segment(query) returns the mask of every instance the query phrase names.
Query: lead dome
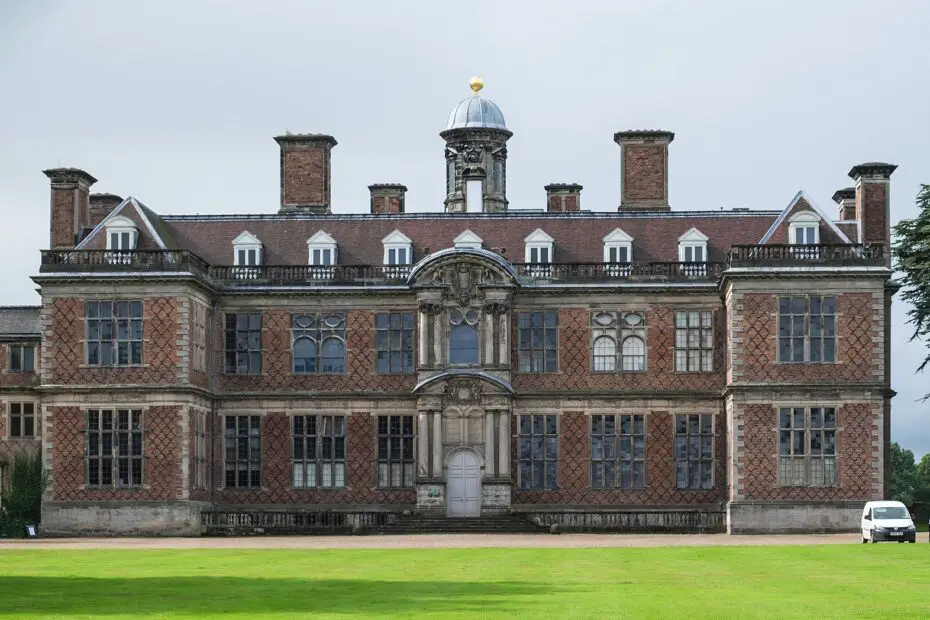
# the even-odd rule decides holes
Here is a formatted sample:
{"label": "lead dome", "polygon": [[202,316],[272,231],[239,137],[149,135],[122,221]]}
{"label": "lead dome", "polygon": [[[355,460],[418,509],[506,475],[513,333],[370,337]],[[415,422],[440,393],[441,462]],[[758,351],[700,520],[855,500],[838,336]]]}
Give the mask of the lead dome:
{"label": "lead dome", "polygon": [[474,92],[474,95],[460,101],[452,110],[447,123],[446,130],[465,128],[482,128],[507,130],[503,114],[500,108],[492,101],[482,97],[478,94],[483,86],[483,81],[479,78],[472,78],[470,86]]}

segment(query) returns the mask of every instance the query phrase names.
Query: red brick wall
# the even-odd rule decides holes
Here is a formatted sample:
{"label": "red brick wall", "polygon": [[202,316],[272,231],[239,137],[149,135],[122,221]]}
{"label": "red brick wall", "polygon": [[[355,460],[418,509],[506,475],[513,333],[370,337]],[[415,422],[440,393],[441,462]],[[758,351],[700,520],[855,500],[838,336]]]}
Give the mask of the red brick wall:
{"label": "red brick wall", "polygon": [[641,489],[590,489],[590,460],[591,448],[588,416],[581,412],[565,412],[559,418],[560,429],[557,478],[557,489],[549,491],[523,490],[518,489],[518,463],[519,455],[517,433],[518,415],[512,416],[512,467],[514,483],[512,498],[513,504],[608,505],[654,505],[715,503],[726,500],[726,429],[722,419],[718,416],[715,431],[714,489],[710,490],[684,490],[676,488],[673,415],[666,411],[646,412],[646,444],[645,487]]}
{"label": "red brick wall", "polygon": [[737,308],[743,327],[742,353],[735,353],[742,361],[736,381],[757,382],[764,381],[818,383],[841,381],[871,381],[876,379],[872,361],[876,354],[872,338],[873,319],[872,314],[873,296],[866,293],[848,293],[837,296],[837,363],[777,363],[777,345],[778,296],[767,294],[746,294]]}
{"label": "red brick wall", "polygon": [[161,501],[181,498],[182,490],[181,463],[181,443],[180,406],[166,406],[143,409],[143,444],[144,460],[143,483],[145,488],[133,490],[111,489],[85,489],[86,414],[84,409],[77,407],[53,407],[50,419],[52,423],[47,439],[51,444],[53,501]]}
{"label": "red brick wall", "polygon": [[725,318],[722,308],[715,309],[715,347],[713,372],[675,372],[674,319],[675,308],[655,306],[645,312],[648,327],[647,358],[647,371],[643,373],[626,372],[592,373],[590,308],[567,308],[558,311],[559,339],[559,373],[518,373],[518,311],[513,311],[512,334],[512,366],[515,370],[512,385],[516,391],[535,390],[711,390],[722,389],[725,384],[724,358]]}
{"label": "red brick wall", "polygon": [[626,144],[623,150],[624,162],[622,188],[624,202],[651,201],[667,202],[666,191],[666,159],[667,145],[648,145]]}
{"label": "red brick wall", "polygon": [[76,229],[74,203],[76,191],[80,194],[79,200],[87,200],[87,191],[73,188],[65,189],[52,189],[51,235],[51,248],[74,247]]}
{"label": "red brick wall", "polygon": [[[0,343],[0,387],[28,387],[37,386],[39,383],[38,373],[34,371],[26,372],[10,372],[10,346],[17,345],[21,343]],[[33,345],[35,349],[34,360],[34,369],[39,370],[40,354],[40,346],[38,342],[24,342],[20,344]]]}
{"label": "red brick wall", "polygon": [[737,458],[740,469],[740,499],[751,500],[813,501],[820,500],[859,500],[873,497],[874,488],[878,483],[878,457],[873,457],[873,433],[879,433],[882,418],[880,407],[875,411],[869,403],[850,403],[837,408],[837,443],[838,485],[834,487],[778,487],[778,462],[777,409],[769,405],[741,405],[741,424],[744,430],[744,448]]}
{"label": "red brick wall", "polygon": [[876,183],[862,182],[857,193],[857,211],[862,219],[863,243],[882,243],[888,246],[890,242],[890,235],[888,218],[887,185],[883,183]]}
{"label": "red brick wall", "polygon": [[375,442],[375,420],[369,413],[352,413],[347,420],[346,451],[347,487],[343,489],[292,489],[291,462],[292,447],[290,419],[283,411],[262,416],[261,425],[262,455],[262,490],[224,489],[224,416],[219,416],[215,423],[216,440],[215,461],[215,474],[217,482],[217,501],[232,505],[247,504],[320,504],[324,505],[379,504],[416,505],[415,490],[383,490],[377,488]]}
{"label": "red brick wall", "polygon": [[282,174],[282,204],[320,204],[328,202],[327,162],[328,156],[324,148],[318,146],[298,148],[290,147],[282,150],[281,158]]}
{"label": "red brick wall", "polygon": [[[218,391],[317,391],[340,392],[377,391],[395,392],[412,390],[416,382],[416,375],[377,375],[375,365],[374,313],[369,311],[347,311],[346,374],[340,375],[323,374],[297,375],[292,373],[291,336],[291,312],[273,310],[262,313],[262,375],[224,375],[225,357],[222,350],[216,351],[214,355],[219,365],[216,381]],[[216,342],[223,347],[224,339],[223,326],[225,318],[218,321]]]}
{"label": "red brick wall", "polygon": [[187,379],[181,373],[177,342],[179,335],[179,300],[174,297],[143,298],[143,365],[139,367],[90,367],[86,365],[85,340],[86,336],[85,303],[82,298],[57,298],[52,302],[51,315],[53,326],[45,340],[51,359],[48,383],[104,385],[118,383],[157,385],[185,383]]}

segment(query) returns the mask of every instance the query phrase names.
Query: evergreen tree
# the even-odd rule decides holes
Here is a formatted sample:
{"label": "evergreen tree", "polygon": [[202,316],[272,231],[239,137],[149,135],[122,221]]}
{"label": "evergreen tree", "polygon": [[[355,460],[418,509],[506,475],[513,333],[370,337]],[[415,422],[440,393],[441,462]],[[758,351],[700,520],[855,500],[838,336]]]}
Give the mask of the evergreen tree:
{"label": "evergreen tree", "polygon": [[[910,305],[908,322],[915,328],[909,340],[917,339],[926,341],[930,335],[930,185],[923,184],[916,198],[919,213],[914,219],[902,220],[893,227],[896,240],[893,249],[897,270],[904,274],[901,281],[904,286],[901,298]],[[918,367],[917,372],[923,371],[930,361],[930,350]],[[924,400],[930,398],[930,394],[926,394]]]}

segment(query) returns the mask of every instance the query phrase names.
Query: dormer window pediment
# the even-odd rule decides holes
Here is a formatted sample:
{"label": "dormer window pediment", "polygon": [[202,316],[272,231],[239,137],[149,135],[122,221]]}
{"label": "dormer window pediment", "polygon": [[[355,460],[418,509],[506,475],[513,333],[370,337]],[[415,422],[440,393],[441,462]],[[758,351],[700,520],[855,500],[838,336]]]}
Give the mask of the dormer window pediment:
{"label": "dormer window pediment", "polygon": [[524,239],[525,245],[525,262],[533,264],[548,264],[553,262],[553,245],[554,239],[540,228],[538,228]]}
{"label": "dormer window pediment", "polygon": [[408,265],[412,263],[412,240],[397,229],[382,239],[384,249],[383,264],[388,265]]}
{"label": "dormer window pediment", "polygon": [[702,263],[708,261],[707,247],[708,237],[702,233],[697,228],[693,227],[678,238],[679,250],[679,262],[691,262]]}
{"label": "dormer window pediment", "polygon": [[604,262],[612,264],[619,263],[627,263],[632,262],[632,246],[633,238],[619,228],[617,228],[603,238],[604,246]]}
{"label": "dormer window pediment", "polygon": [[234,252],[234,265],[243,265],[254,266],[262,264],[262,242],[253,234],[248,231],[243,231],[233,240]]}
{"label": "dormer window pediment", "polygon": [[106,222],[106,249],[114,251],[134,251],[137,247],[139,236],[139,231],[134,221],[122,216],[117,216]]}
{"label": "dormer window pediment", "polygon": [[467,229],[453,239],[454,247],[458,249],[481,249],[483,245],[483,239],[471,231]]}
{"label": "dormer window pediment", "polygon": [[328,266],[337,264],[337,245],[336,240],[324,231],[320,230],[307,240],[308,252],[308,265]]}

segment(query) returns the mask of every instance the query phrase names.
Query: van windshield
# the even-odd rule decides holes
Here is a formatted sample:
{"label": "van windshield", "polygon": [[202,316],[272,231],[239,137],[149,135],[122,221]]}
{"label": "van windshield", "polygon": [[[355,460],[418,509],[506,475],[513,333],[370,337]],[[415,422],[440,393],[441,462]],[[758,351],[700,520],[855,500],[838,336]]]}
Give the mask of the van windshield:
{"label": "van windshield", "polygon": [[909,519],[910,515],[906,509],[899,507],[875,507],[873,510],[873,519],[879,520],[892,519]]}

